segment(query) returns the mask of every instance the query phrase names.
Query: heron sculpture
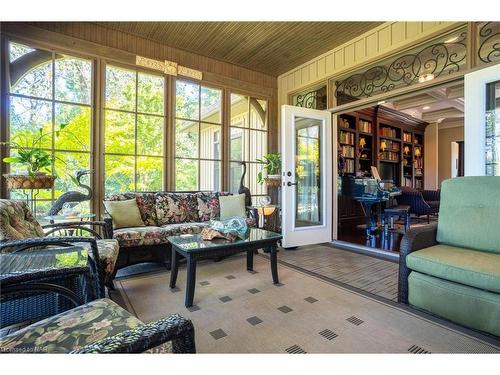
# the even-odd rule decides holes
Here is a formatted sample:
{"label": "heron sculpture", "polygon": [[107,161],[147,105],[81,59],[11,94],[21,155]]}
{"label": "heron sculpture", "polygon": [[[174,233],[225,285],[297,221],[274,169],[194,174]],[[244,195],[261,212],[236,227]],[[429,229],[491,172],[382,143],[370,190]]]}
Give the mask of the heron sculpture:
{"label": "heron sculpture", "polygon": [[83,193],[79,191],[69,191],[61,195],[55,202],[50,209],[48,213],[49,216],[59,215],[58,214],[63,207],[64,203],[70,203],[73,208],[75,206],[81,202],[88,201],[92,198],[92,191],[91,187],[81,182],[81,178],[86,175],[93,173],[93,170],[78,170],[76,173],[76,178],[73,179],[77,186],[87,191]]}
{"label": "heron sculpture", "polygon": [[246,173],[246,163],[244,162],[240,162],[240,163],[243,167],[243,171],[240,182],[240,186],[238,192],[238,194],[245,194],[245,206],[248,207],[252,205],[251,194],[250,190],[248,187],[244,186],[244,181]]}

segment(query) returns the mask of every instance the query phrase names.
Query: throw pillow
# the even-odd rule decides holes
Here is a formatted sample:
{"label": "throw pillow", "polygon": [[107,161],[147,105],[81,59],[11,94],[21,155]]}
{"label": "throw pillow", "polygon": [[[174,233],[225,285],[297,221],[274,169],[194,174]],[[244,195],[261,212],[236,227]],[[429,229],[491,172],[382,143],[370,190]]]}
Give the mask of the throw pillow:
{"label": "throw pillow", "polygon": [[107,211],[111,216],[113,220],[113,228],[116,229],[128,227],[138,227],[145,226],[143,221],[135,198],[134,199],[117,201],[104,201],[104,205]]}
{"label": "throw pillow", "polygon": [[245,194],[238,194],[240,195],[219,196],[220,212],[220,220],[225,220],[234,217],[241,217],[246,218],[245,198]]}

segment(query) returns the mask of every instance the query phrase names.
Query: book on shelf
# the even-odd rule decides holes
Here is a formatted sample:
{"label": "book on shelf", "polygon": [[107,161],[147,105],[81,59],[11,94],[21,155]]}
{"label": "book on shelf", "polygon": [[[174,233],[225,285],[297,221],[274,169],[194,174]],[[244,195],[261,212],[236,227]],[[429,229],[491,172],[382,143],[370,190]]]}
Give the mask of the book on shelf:
{"label": "book on shelf", "polygon": [[423,160],[422,158],[418,158],[414,160],[414,167],[417,168],[423,168]]}
{"label": "book on shelf", "polygon": [[412,141],[412,137],[411,133],[408,133],[404,132],[403,135],[403,141],[409,143],[413,142]]}
{"label": "book on shelf", "polygon": [[352,158],[354,158],[355,155],[354,146],[343,145],[342,148],[342,156]]}
{"label": "book on shelf", "polygon": [[369,133],[373,132],[372,131],[372,123],[364,120],[359,120],[358,125],[358,130],[362,132]]}
{"label": "book on shelf", "polygon": [[340,118],[339,125],[341,128],[345,128],[349,129],[350,127],[350,122],[346,119],[344,118]]}
{"label": "book on shelf", "polygon": [[380,130],[380,135],[383,136],[392,138],[396,138],[396,130],[391,128],[385,127],[381,127]]}
{"label": "book on shelf", "polygon": [[339,141],[340,143],[354,145],[355,141],[355,134],[353,133],[342,131],[340,131],[339,137]]}
{"label": "book on shelf", "polygon": [[415,180],[415,188],[418,189],[422,189],[423,185],[421,180]]}
{"label": "book on shelf", "polygon": [[389,151],[382,151],[380,154],[380,159],[383,161],[399,161],[399,155],[397,152]]}
{"label": "book on shelf", "polygon": [[355,165],[354,160],[350,159],[346,160],[345,161],[345,172],[348,173],[354,173],[355,171]]}
{"label": "book on shelf", "polygon": [[412,178],[410,177],[404,177],[403,182],[403,186],[408,187],[412,187],[413,183],[412,185]]}

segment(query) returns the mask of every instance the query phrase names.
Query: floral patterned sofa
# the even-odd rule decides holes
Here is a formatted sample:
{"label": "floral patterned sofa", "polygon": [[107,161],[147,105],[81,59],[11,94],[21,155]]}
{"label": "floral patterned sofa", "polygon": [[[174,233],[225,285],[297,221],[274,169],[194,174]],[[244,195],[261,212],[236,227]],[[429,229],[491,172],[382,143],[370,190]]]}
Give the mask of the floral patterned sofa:
{"label": "floral patterned sofa", "polygon": [[[220,212],[219,197],[231,194],[223,192],[128,192],[126,193],[112,194],[105,197],[105,201],[128,200],[135,198],[137,203],[144,226],[114,229],[112,237],[118,241],[120,248],[118,259],[115,268],[115,274],[118,269],[135,264],[147,262],[163,263],[168,269],[170,268],[171,248],[167,238],[175,235],[197,233],[201,232],[202,228],[208,225],[209,220],[219,218]],[[254,221],[250,216],[247,220],[249,225],[253,225]],[[112,223],[112,216],[104,219]]]}

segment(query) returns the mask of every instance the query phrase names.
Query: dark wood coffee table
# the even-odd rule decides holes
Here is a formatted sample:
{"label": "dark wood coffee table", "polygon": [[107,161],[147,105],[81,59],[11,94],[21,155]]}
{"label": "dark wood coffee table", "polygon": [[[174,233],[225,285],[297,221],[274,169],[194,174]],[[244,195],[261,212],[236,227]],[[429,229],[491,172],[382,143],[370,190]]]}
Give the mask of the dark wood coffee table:
{"label": "dark wood coffee table", "polygon": [[230,255],[241,252],[247,252],[247,271],[253,271],[253,257],[255,250],[262,249],[269,251],[273,284],[279,283],[277,267],[277,242],[282,239],[281,234],[272,232],[257,228],[250,228],[247,239],[239,240],[232,242],[222,239],[217,239],[210,241],[206,241],[201,238],[201,234],[189,234],[169,237],[168,239],[172,246],[172,250],[170,288],[175,288],[177,278],[179,262],[179,254],[183,255],[187,261],[187,278],[185,300],[185,307],[191,307],[193,303],[196,279],[196,261],[203,259],[208,259]]}

